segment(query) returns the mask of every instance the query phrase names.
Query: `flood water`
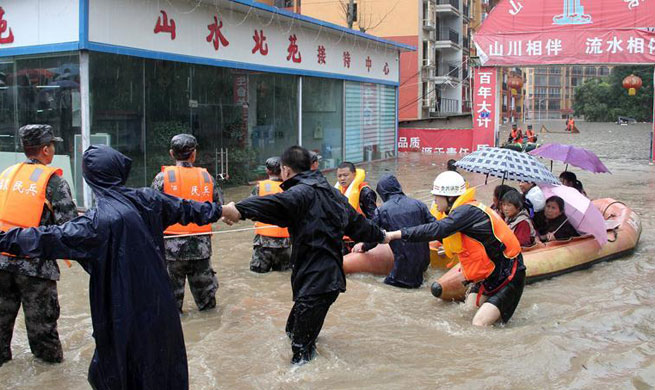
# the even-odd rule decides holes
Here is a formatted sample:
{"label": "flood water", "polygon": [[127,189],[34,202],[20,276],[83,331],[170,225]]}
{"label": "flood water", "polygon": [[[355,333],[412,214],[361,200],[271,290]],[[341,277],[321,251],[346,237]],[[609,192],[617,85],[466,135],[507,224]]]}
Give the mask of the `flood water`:
{"label": "flood water", "polygon": [[[284,327],[291,305],[290,273],[253,274],[248,268],[252,247],[252,231],[214,235],[213,265],[219,276],[218,309],[199,314],[187,289],[183,322],[188,358],[191,389],[538,389],[653,389],[655,385],[655,236],[654,231],[655,167],[648,165],[651,124],[624,126],[578,122],[581,134],[540,134],[541,142],[563,142],[583,146],[597,153],[613,174],[594,175],[574,169],[591,198],[613,197],[626,203],[641,216],[643,231],[637,250],[630,256],[527,286],[513,319],[505,326],[482,329],[471,327],[472,314],[460,304],[443,302],[432,297],[428,286],[441,272],[429,269],[424,287],[410,291],[383,285],[382,278],[369,275],[348,276],[347,292],[332,306],[317,344],[319,356],[309,364],[296,368],[290,366],[291,351]],[[88,277],[78,265],[66,270],[62,263],[62,277],[59,287],[61,314],[59,329],[66,361],[58,366],[38,362],[29,351],[22,313],[16,323],[13,344],[14,360],[0,367],[0,387],[7,389],[89,389],[85,376],[94,349],[88,300]],[[445,161],[453,156],[429,156],[414,153],[401,155],[398,159],[365,165],[373,188],[383,173],[396,173],[407,194],[429,202],[429,191],[433,178],[445,168]],[[251,190],[243,187],[227,191],[227,200],[239,200]],[[479,199],[488,203],[493,185],[481,188]],[[464,174],[475,185],[484,181],[479,175]],[[548,122],[547,128],[563,130],[564,122]],[[249,222],[230,227],[221,224],[220,230],[249,227]],[[565,167],[556,162],[554,171],[557,175]]]}

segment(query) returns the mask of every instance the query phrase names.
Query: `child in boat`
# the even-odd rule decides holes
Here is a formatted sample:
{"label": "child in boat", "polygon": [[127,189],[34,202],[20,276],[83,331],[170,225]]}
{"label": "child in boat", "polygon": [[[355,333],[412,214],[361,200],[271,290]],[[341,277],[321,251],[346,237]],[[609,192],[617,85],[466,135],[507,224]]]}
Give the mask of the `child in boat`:
{"label": "child in boat", "polygon": [[472,321],[474,326],[489,326],[499,321],[508,322],[520,301],[525,282],[525,271],[519,242],[507,225],[496,213],[473,199],[474,189],[468,189],[462,176],[455,172],[447,171],[442,173],[434,180],[432,193],[439,211],[448,215],[436,222],[387,232],[385,242],[402,239],[411,242],[421,242],[439,240],[450,251],[458,254],[463,275],[468,282],[474,283],[466,299],[467,306],[479,307]]}
{"label": "child in boat", "polygon": [[499,214],[504,219],[503,211],[501,205],[501,200],[504,195],[508,192],[515,189],[513,187],[506,185],[502,184],[495,187],[493,195],[492,204],[490,208]]}
{"label": "child in boat", "polygon": [[506,222],[517,238],[522,247],[529,247],[535,244],[536,233],[528,212],[523,206],[523,202],[522,195],[516,190],[513,189],[503,194],[501,203],[505,222]]}
{"label": "child in boat", "polygon": [[583,195],[587,196],[582,184],[577,178],[575,173],[568,171],[564,171],[559,175],[559,179],[562,184],[569,187],[572,187],[579,191]]}
{"label": "child in boat", "polygon": [[558,240],[567,240],[573,237],[581,236],[578,232],[569,222],[564,212],[565,206],[563,199],[557,196],[551,196],[546,201],[546,205],[544,211],[544,221],[535,226],[539,235],[539,239],[544,242]]}

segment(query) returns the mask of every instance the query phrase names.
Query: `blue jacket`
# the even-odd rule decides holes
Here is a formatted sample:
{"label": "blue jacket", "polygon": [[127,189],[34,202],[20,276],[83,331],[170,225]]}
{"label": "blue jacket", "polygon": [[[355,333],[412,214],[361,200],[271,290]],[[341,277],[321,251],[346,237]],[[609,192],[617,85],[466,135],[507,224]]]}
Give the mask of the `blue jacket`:
{"label": "blue jacket", "polygon": [[[402,188],[395,176],[386,174],[380,178],[376,190],[384,202],[382,206],[378,208],[373,218],[373,222],[387,231],[393,231],[424,224],[436,221],[425,204],[418,200],[408,197],[402,192]],[[394,263],[392,271],[385,279],[384,283],[400,287],[411,288],[419,287],[423,281],[423,275],[430,263],[430,254],[428,242],[418,243],[412,243],[397,239],[390,244],[394,257]],[[367,244],[364,249],[370,249],[371,245]]]}
{"label": "blue jacket", "polygon": [[0,250],[22,256],[73,259],[79,261],[90,275],[89,290],[92,321],[96,348],[87,376],[93,388],[98,390],[121,389],[188,389],[187,359],[180,319],[165,268],[163,230],[176,222],[206,224],[218,220],[221,215],[221,205],[213,203],[201,203],[179,199],[149,188],[137,189],[124,187],[131,167],[131,159],[107,146],[92,146],[83,153],[83,176],[94,192],[98,206],[84,215],[62,225],[23,229],[13,229],[5,234],[0,234]]}

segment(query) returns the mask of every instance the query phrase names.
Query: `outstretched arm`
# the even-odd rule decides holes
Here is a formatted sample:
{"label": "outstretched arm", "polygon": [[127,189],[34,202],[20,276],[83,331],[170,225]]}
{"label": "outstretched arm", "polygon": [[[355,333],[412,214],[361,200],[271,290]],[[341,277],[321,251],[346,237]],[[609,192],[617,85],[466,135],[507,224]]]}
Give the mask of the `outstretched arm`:
{"label": "outstretched arm", "polygon": [[43,226],[35,228],[16,228],[4,233],[0,233],[0,251],[9,253],[18,256],[35,258],[56,259],[90,260],[98,257],[97,250],[104,238],[99,238],[93,222],[93,213],[78,217],[62,225]]}
{"label": "outstretched arm", "polygon": [[348,218],[349,222],[345,230],[345,234],[357,242],[375,242],[379,243],[383,241],[385,237],[384,231],[375,224],[359,213],[354,209],[349,204],[347,208],[348,212]]}
{"label": "outstretched arm", "polygon": [[283,192],[264,196],[251,196],[237,203],[235,206],[242,218],[258,221],[283,227],[289,227],[290,223],[295,219],[294,216],[304,214],[307,194],[301,190],[291,189]]}
{"label": "outstretched arm", "polygon": [[199,225],[206,225],[217,221],[222,215],[222,206],[216,202],[197,202],[192,200],[188,200],[155,191],[152,192],[161,199],[162,207],[162,225],[165,227],[178,223],[185,225],[189,223],[195,223]]}

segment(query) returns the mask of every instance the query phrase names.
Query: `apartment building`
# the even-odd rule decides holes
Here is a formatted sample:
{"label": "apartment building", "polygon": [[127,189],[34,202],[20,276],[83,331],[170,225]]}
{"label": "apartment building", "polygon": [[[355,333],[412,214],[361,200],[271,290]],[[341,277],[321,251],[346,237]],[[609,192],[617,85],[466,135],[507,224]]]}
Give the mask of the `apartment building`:
{"label": "apartment building", "polygon": [[469,54],[470,38],[468,25],[470,21],[469,14],[470,0],[354,0],[351,8],[349,0],[304,0],[301,9],[302,14],[348,27],[349,11],[352,7],[352,28],[380,37],[417,47],[417,51],[401,54],[400,62],[399,111],[399,120],[411,120],[460,114],[470,111],[470,90],[468,82],[469,72],[466,65]]}
{"label": "apartment building", "polygon": [[566,118],[573,113],[573,104],[575,87],[582,85],[586,80],[609,76],[612,66],[576,66],[560,66],[525,68],[525,99],[524,103],[526,108],[525,115],[525,120],[541,120]]}

